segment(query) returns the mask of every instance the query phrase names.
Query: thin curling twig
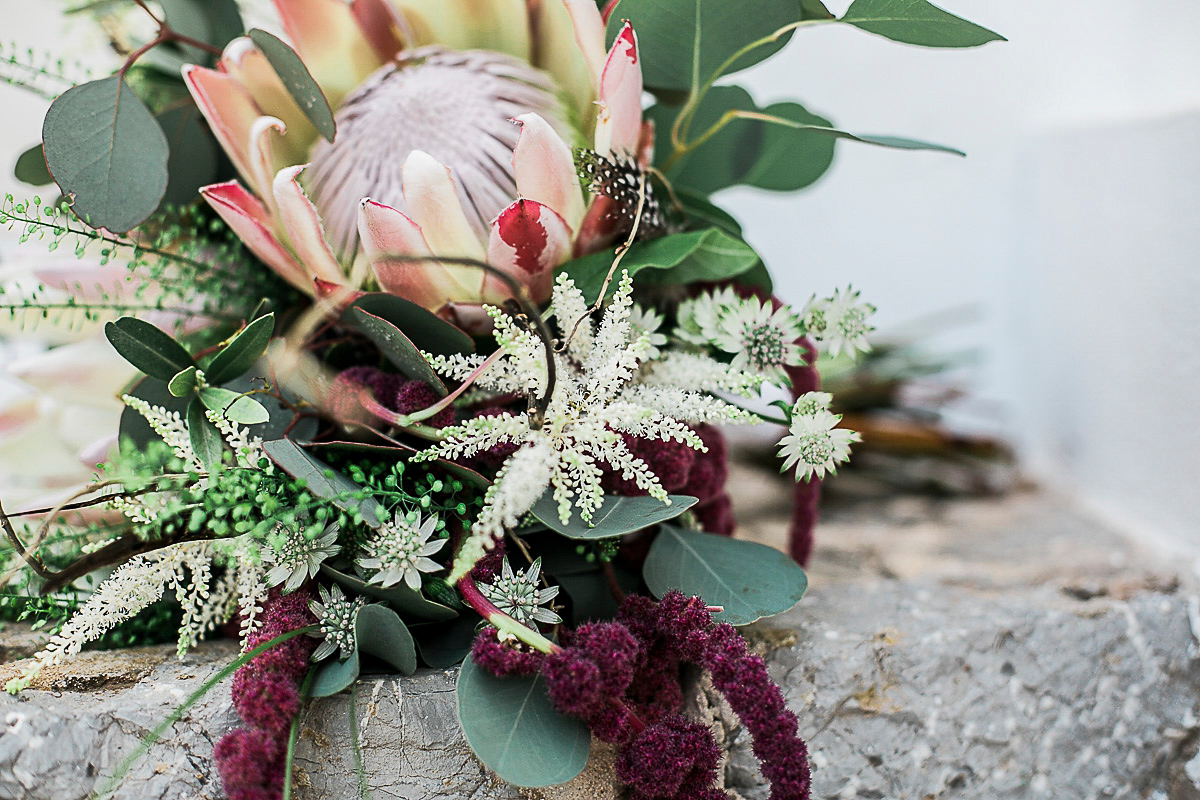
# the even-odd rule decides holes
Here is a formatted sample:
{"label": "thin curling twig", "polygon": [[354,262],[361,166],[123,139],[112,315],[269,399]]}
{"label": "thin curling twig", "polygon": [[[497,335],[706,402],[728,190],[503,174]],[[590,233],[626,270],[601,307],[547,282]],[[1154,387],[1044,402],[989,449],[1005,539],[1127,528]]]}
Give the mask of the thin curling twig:
{"label": "thin curling twig", "polygon": [[8,516],[5,512],[1,503],[0,506],[0,523],[18,555],[42,578],[47,579],[53,574],[45,567],[35,553],[26,549],[17,534]]}

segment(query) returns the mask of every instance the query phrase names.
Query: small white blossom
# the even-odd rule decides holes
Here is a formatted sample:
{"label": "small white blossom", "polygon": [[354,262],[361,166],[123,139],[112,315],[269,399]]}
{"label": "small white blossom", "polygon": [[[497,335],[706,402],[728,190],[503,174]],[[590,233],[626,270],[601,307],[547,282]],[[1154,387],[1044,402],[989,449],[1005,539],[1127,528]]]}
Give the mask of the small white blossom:
{"label": "small white blossom", "polygon": [[315,529],[295,530],[282,526],[267,541],[267,546],[262,552],[263,560],[273,565],[267,574],[267,583],[271,586],[283,585],[283,592],[288,593],[295,591],[307,580],[316,576],[323,561],[339,552],[340,548],[337,542],[340,525],[335,522],[323,527],[318,534]]}
{"label": "small white blossom", "polygon": [[866,321],[875,311],[875,306],[865,303],[859,303],[860,292],[848,287],[844,293],[838,289],[832,297],[819,300],[814,297],[807,305],[802,313],[802,321],[809,334],[825,344],[830,354],[835,357],[844,352],[852,356],[857,352],[871,350],[866,337],[874,328]]}
{"label": "small white blossom", "polygon": [[676,313],[677,327],[673,334],[679,339],[703,347],[711,345],[718,334],[721,317],[741,299],[729,286],[683,301],[679,306]]}
{"label": "small white blossom", "polygon": [[438,517],[430,515],[422,522],[419,515],[411,522],[397,512],[393,523],[383,525],[378,533],[363,546],[368,557],[358,559],[357,564],[364,569],[376,571],[370,582],[388,588],[402,581],[410,588],[416,590],[421,588],[421,573],[429,573],[441,570],[443,566],[428,557],[440,551],[448,539],[429,540],[437,527]]}
{"label": "small white blossom", "polygon": [[718,316],[712,342],[723,351],[733,354],[732,368],[762,375],[774,384],[786,386],[789,381],[784,367],[804,365],[804,349],[796,342],[804,335],[804,329],[794,312],[785,304],[774,310],[771,303],[748,298],[738,300],[725,307]]}
{"label": "small white blossom", "polygon": [[659,331],[664,320],[663,315],[651,309],[645,308],[638,304],[634,304],[631,309],[630,316],[631,338],[636,339],[644,335],[648,336],[648,346],[646,350],[646,360],[658,359],[662,354],[661,348],[665,347],[668,341],[667,336]]}
{"label": "small white blossom", "polygon": [[340,650],[339,659],[343,661],[351,655],[355,648],[355,624],[358,612],[367,604],[366,598],[361,596],[351,600],[346,597],[339,586],[335,584],[328,589],[324,586],[319,586],[320,602],[313,598],[309,602],[309,608],[318,621],[320,631],[309,635],[324,639],[310,657],[313,662],[320,661]]}
{"label": "small white blossom", "polygon": [[781,471],[785,471],[796,465],[796,481],[806,480],[815,474],[819,478],[824,478],[827,473],[835,473],[837,464],[848,460],[850,453],[850,443],[861,441],[860,433],[836,427],[842,416],[828,412],[825,406],[829,396],[823,393],[808,393],[797,400],[793,407],[789,433],[782,438],[779,444],[779,456],[785,459]]}
{"label": "small white blossom", "polygon": [[559,586],[539,589],[538,584],[541,566],[540,556],[526,570],[514,572],[507,558],[503,559],[501,575],[491,583],[483,583],[478,586],[483,595],[501,610],[523,625],[532,625],[535,621],[550,624],[562,623],[562,619],[558,614],[542,606],[555,598],[559,592]]}
{"label": "small white blossom", "polygon": [[178,412],[169,412],[161,406],[153,406],[143,399],[126,394],[120,398],[126,405],[141,414],[155,433],[159,435],[167,445],[172,448],[176,456],[187,463],[197,471],[202,472],[206,470],[192,450],[190,436],[186,425]]}

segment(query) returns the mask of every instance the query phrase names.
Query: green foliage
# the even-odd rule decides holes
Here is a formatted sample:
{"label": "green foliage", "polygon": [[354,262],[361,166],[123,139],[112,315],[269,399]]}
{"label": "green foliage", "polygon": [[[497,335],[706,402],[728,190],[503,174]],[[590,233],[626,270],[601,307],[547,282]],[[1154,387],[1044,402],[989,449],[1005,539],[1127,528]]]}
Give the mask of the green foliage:
{"label": "green foliage", "polygon": [[12,43],[0,43],[0,82],[21,88],[47,100],[52,100],[76,84],[89,80],[92,74],[79,61],[69,62],[64,59],[36,51],[31,48],[21,48]]}
{"label": "green foliage", "polygon": [[149,110],[118,74],[74,87],[56,99],[47,112],[42,131],[47,167],[64,193],[74,197],[73,210],[92,227],[124,232],[145,221],[158,207],[167,187],[169,146],[162,129]]}
{"label": "green foliage", "polygon": [[302,59],[285,43],[269,32],[256,28],[248,32],[249,37],[264,55],[300,109],[323,137],[332,143],[336,132],[336,125],[331,108],[320,87],[312,77]]}
{"label": "green foliage", "polygon": [[403,583],[387,588],[371,584],[357,577],[335,569],[326,564],[322,564],[320,572],[348,592],[385,601],[394,610],[408,617],[424,621],[439,622],[454,619],[459,615],[455,610],[439,603],[428,600],[420,591],[412,589]]}
{"label": "green foliage", "polygon": [[126,316],[105,325],[105,335],[116,351],[131,364],[146,374],[163,381],[172,381],[177,374],[195,366],[195,362],[185,348],[157,327],[138,318]]}
{"label": "green foliage", "polygon": [[206,379],[213,385],[222,385],[245,374],[264,354],[274,331],[275,319],[273,314],[267,314],[251,323],[230,340],[228,344],[217,353],[205,370]]}
{"label": "green foliage", "polygon": [[343,322],[349,324],[351,313],[360,310],[382,319],[402,332],[412,343],[422,350],[434,354],[449,355],[475,352],[474,340],[463,331],[424,308],[398,296],[384,293],[368,293],[354,300],[343,315]]}
{"label": "green foliage", "polygon": [[606,495],[601,505],[594,513],[590,524],[583,521],[573,506],[570,520],[564,526],[559,517],[557,503],[554,499],[552,491],[547,491],[528,512],[546,527],[567,538],[585,540],[604,539],[624,535],[674,518],[682,514],[698,502],[696,498],[683,495],[670,495],[670,505],[650,496],[626,496]]}
{"label": "green foliage", "polygon": [[381,504],[371,496],[370,492],[334,470],[289,439],[281,439],[263,443],[263,448],[272,461],[318,497],[332,502],[356,520],[360,520],[369,527],[378,528],[386,519]]}
{"label": "green foliage", "polygon": [[724,606],[724,611],[713,615],[715,619],[737,625],[744,625],[787,610],[802,598],[807,588],[807,579],[803,569],[784,553],[766,546],[729,537],[662,525],[643,566],[643,577],[651,590],[659,597],[671,589],[680,589],[684,594],[701,596],[709,605]]}
{"label": "green foliage", "polygon": [[448,392],[445,385],[414,343],[398,328],[387,320],[356,307],[348,310],[343,318],[344,322],[365,335],[380,348],[385,357],[405,375],[412,379],[422,381],[430,386],[439,396],[445,396]]}
{"label": "green foliage", "polygon": [[32,186],[43,186],[53,183],[53,179],[46,166],[42,145],[39,143],[23,152],[18,158],[14,166],[13,175],[19,180]]}
{"label": "green foliage", "polygon": [[839,21],[899,42],[932,47],[960,48],[978,46],[993,41],[1006,41],[1003,36],[949,13],[925,0],[855,0]]}
{"label": "green foliage", "polygon": [[210,132],[200,112],[192,102],[177,104],[157,114],[156,119],[168,140],[169,152],[167,166],[169,177],[163,200],[165,204],[186,205],[196,200],[200,187],[218,182],[222,176],[222,153],[217,142]]}
{"label": "green foliage", "polygon": [[497,678],[467,659],[460,670],[457,683],[457,706],[459,721],[468,743],[478,758],[502,779],[518,787],[542,787],[564,783],[579,774],[587,763],[591,735],[582,721],[559,714],[550,703],[544,682],[540,676]]}
{"label": "green foliage", "polygon": [[407,627],[395,612],[381,605],[371,604],[360,608],[355,621],[355,651],[344,661],[337,661],[335,657],[321,664],[316,670],[311,687],[312,697],[325,697],[339,692],[351,686],[357,678],[361,667],[361,655],[369,655],[378,658],[406,676],[413,674],[417,667],[415,642]]}

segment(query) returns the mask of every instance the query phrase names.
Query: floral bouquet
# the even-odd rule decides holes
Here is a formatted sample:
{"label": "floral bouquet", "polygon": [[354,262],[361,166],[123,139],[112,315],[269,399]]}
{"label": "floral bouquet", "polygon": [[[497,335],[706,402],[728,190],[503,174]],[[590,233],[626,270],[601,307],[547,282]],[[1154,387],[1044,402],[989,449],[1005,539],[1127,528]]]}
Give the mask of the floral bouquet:
{"label": "floral bouquet", "polygon": [[[955,150],[905,139],[848,134],[794,102],[760,107],[743,88],[718,81],[777,52],[798,29],[838,23],[911,44],[965,48],[1001,37],[921,0],[857,0],[838,18],[818,0],[612,0],[276,0],[277,22],[247,30],[233,0],[93,3],[124,62],[112,76],[76,82],[58,65],[8,56],[2,76],[52,98],[40,143],[17,163],[22,180],[57,183],[59,202],[6,200],[0,218],[25,238],[74,247],[79,262],[50,262],[5,285],[4,306],[18,322],[74,324],[78,340],[12,364],[12,372],[41,387],[117,385],[124,410],[84,457],[95,478],[77,490],[0,514],[10,552],[3,610],[57,615],[59,628],[7,688],[19,692],[44,668],[124,629],[126,642],[177,625],[180,654],[214,630],[242,638],[243,653],[210,683],[233,672],[233,702],[244,724],[221,737],[213,756],[230,800],[288,797],[300,704],[350,688],[364,669],[414,670],[458,665],[458,713],[465,738],[485,766],[522,788],[564,783],[583,770],[592,737],[616,747],[615,775],[637,800],[726,797],[717,780],[720,753],[708,728],[681,714],[683,666],[705,670],[750,733],[774,798],[808,798],[811,774],[795,716],[735,627],[790,609],[804,594],[818,481],[845,459],[858,434],[841,427],[812,365],[817,354],[865,351],[871,308],[845,287],[793,308],[773,296],[770,275],[731,217],[707,198],[733,184],[794,191],[826,171],[838,138],[895,148]],[[798,483],[791,556],[734,537],[722,426],[767,422],[785,427],[777,452]],[[145,610],[159,622],[129,634],[130,619]]]}

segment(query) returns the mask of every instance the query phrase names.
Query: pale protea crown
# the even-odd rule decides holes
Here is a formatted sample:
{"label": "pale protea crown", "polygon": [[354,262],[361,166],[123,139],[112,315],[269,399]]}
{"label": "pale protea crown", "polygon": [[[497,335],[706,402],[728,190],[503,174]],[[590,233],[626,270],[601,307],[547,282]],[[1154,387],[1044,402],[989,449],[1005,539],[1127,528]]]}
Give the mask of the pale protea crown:
{"label": "pale protea crown", "polygon": [[258,257],[307,294],[379,287],[451,317],[458,311],[477,321],[480,303],[500,304],[511,295],[504,283],[478,269],[431,260],[435,256],[483,260],[516,278],[538,302],[549,298],[554,267],[611,240],[618,220],[610,204],[589,198],[577,175],[572,145],[583,142],[612,162],[645,165],[650,157],[641,111],[642,80],[635,34],[627,24],[606,54],[604,19],[591,0],[274,0],[289,38],[334,109],[338,130],[332,142],[324,142],[285,89],[260,50],[246,37],[231,41],[215,70],[189,64],[183,75],[197,103],[243,179],[203,188],[204,197]]}

